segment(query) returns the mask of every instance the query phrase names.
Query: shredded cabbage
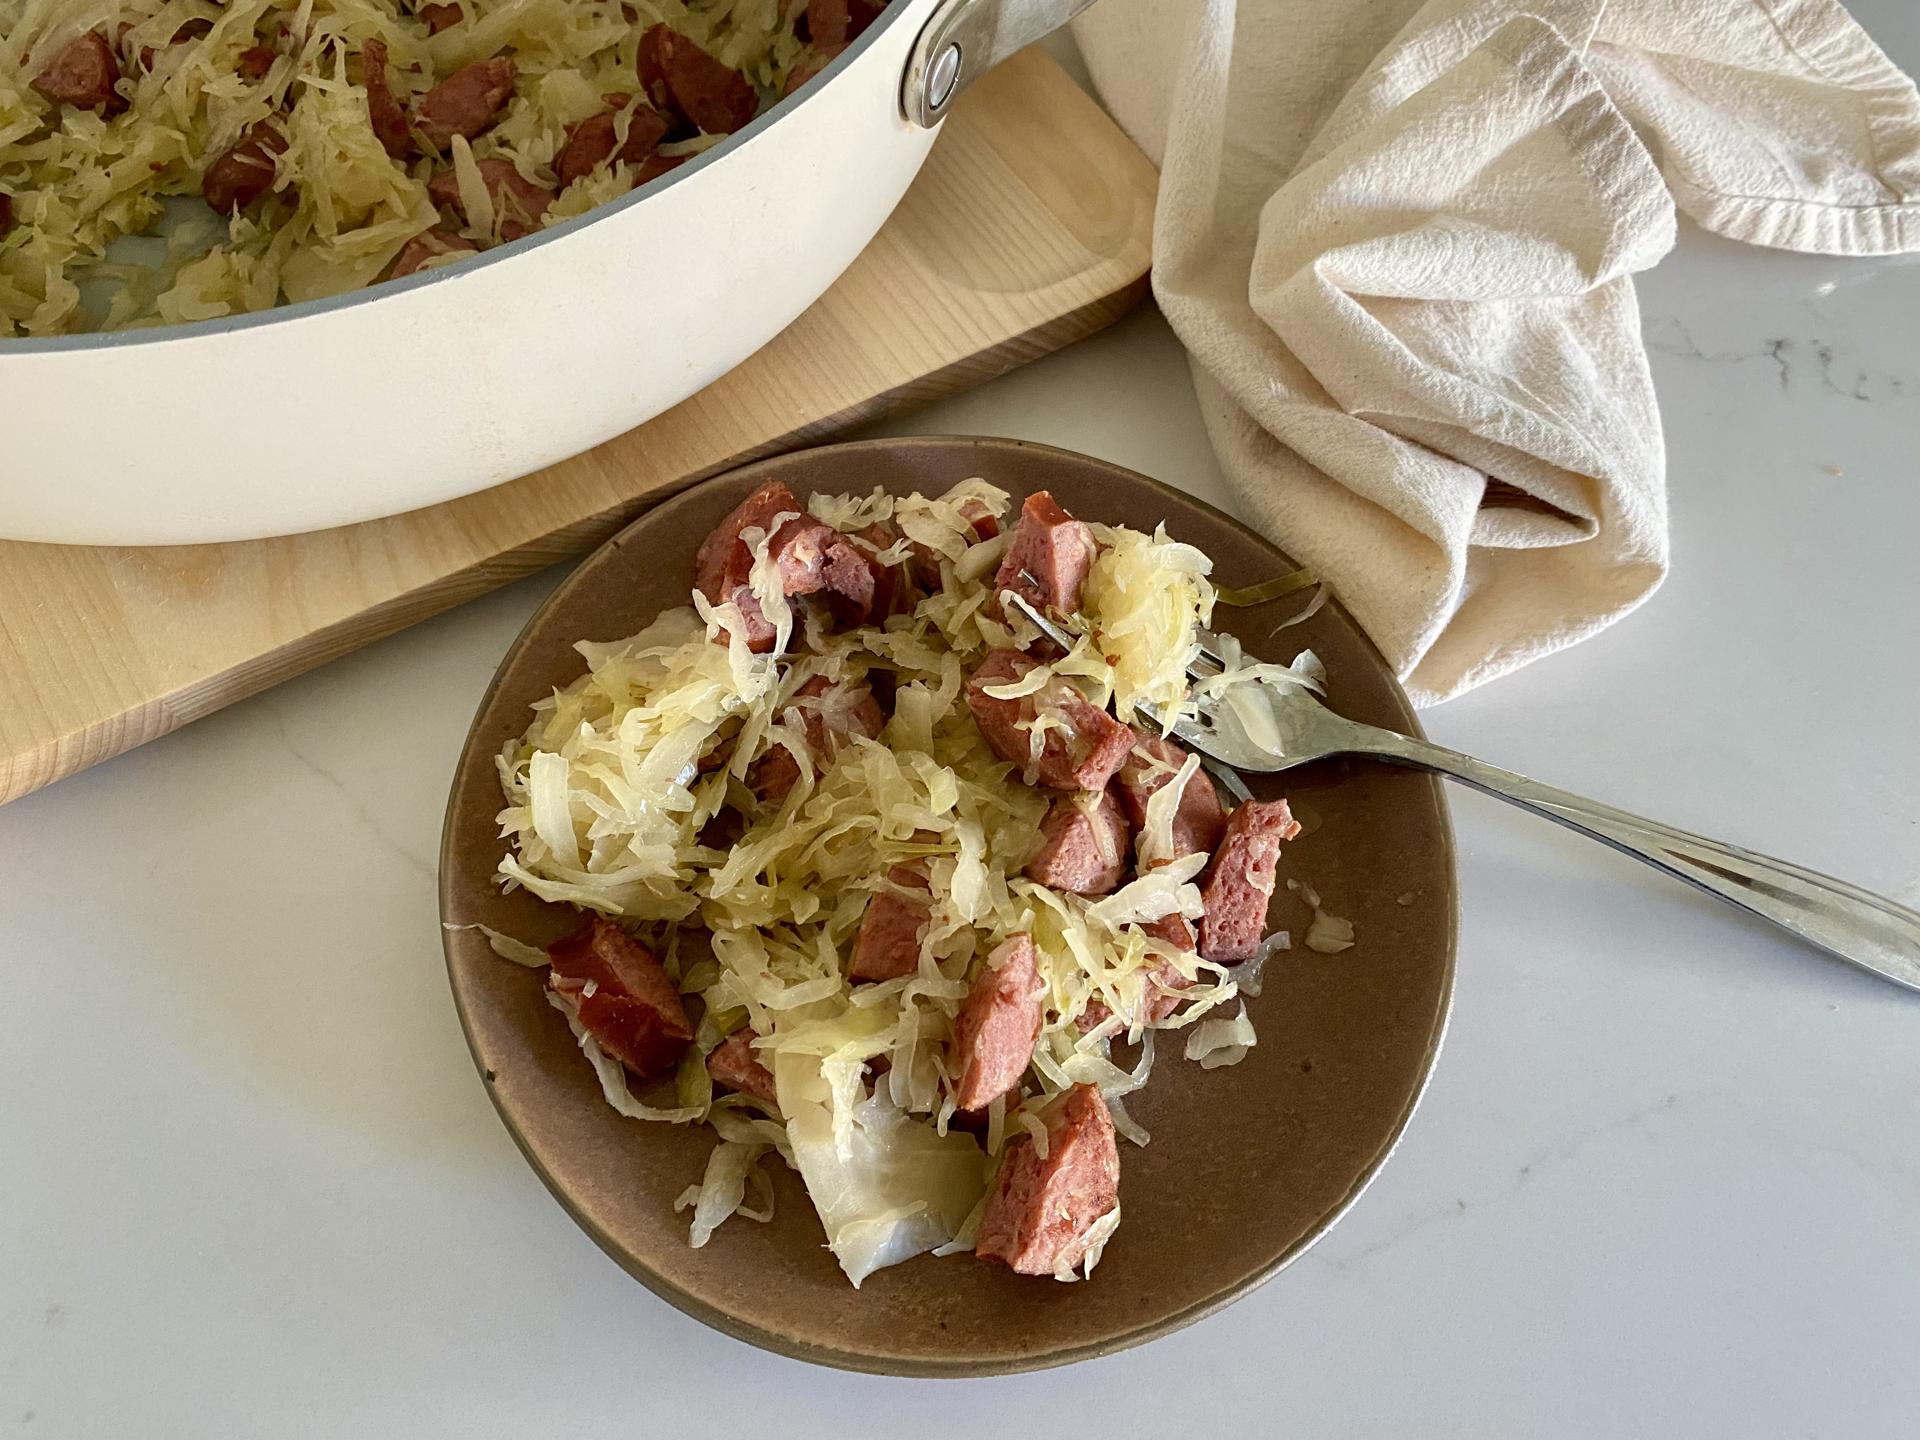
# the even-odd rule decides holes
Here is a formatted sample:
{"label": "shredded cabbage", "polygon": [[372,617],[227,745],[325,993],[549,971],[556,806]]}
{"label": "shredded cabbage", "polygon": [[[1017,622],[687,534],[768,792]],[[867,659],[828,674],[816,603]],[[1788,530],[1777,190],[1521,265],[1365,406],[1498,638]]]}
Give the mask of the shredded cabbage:
{"label": "shredded cabbage", "polygon": [[1291,934],[1285,930],[1277,930],[1263,939],[1257,954],[1232,970],[1234,981],[1240,993],[1257,998],[1261,992],[1264,970],[1274,954],[1291,948]]}
{"label": "shredded cabbage", "polygon": [[1312,909],[1313,917],[1303,941],[1306,947],[1320,953],[1334,954],[1350,949],[1354,945],[1355,927],[1350,920],[1326,912],[1322,907],[1321,897],[1313,887],[1297,880],[1289,879],[1286,886],[1299,895]]}
{"label": "shredded cabbage", "polygon": [[1055,1270],[1053,1277],[1056,1281],[1070,1283],[1080,1279],[1089,1278],[1102,1257],[1106,1245],[1120,1224],[1123,1209],[1117,1200],[1112,1209],[1096,1220],[1087,1232],[1085,1247],[1080,1262],[1080,1273],[1076,1274],[1071,1266],[1063,1264]]}
{"label": "shredded cabbage", "polygon": [[1097,618],[1098,647],[1111,669],[1111,687],[1116,712],[1121,720],[1132,721],[1142,706],[1154,707],[1167,728],[1191,713],[1186,670],[1195,650],[1198,629],[1210,622],[1215,599],[1209,558],[1195,547],[1170,540],[1162,524],[1151,537],[1131,530],[1096,525],[1095,534],[1102,547],[1088,575],[1084,597],[1085,608]]}
{"label": "shredded cabbage", "polygon": [[476,930],[483,935],[496,955],[528,968],[545,969],[550,959],[547,951],[528,944],[483,924],[464,924],[445,923],[442,928],[448,931]]}
{"label": "shredded cabbage", "polygon": [[[1174,855],[1173,822],[1189,785],[1211,783],[1198,778],[1200,756],[1190,753],[1170,780],[1155,791],[1148,799],[1138,847],[1141,863],[1149,866],[1170,861]],[[1157,768],[1159,761],[1149,761]]]}

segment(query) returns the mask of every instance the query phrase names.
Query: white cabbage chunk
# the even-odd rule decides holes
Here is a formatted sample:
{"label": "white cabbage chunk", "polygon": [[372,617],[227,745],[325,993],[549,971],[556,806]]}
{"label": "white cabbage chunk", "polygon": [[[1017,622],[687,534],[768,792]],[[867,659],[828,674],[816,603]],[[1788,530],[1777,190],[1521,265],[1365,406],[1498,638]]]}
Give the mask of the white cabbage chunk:
{"label": "white cabbage chunk", "polygon": [[902,1113],[884,1093],[867,1096],[855,1106],[845,1152],[835,1137],[831,1086],[816,1057],[782,1051],[775,1057],[776,1090],[796,1164],[825,1229],[828,1243],[850,1282],[857,1288],[873,1272],[952,1242],[982,1197],[988,1177],[987,1159],[971,1136],[953,1130],[941,1136],[930,1123]]}

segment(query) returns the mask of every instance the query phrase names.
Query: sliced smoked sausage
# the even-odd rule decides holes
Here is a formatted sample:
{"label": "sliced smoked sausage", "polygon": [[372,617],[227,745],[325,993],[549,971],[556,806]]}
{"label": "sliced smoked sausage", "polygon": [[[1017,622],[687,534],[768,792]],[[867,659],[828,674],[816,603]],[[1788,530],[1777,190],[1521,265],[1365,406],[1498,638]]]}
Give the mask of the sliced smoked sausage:
{"label": "sliced smoked sausage", "polygon": [[1098,551],[1091,528],[1068,513],[1044,490],[1026,498],[993,583],[994,593],[1010,589],[1040,609],[1072,614],[1079,609],[1083,584]]}
{"label": "sliced smoked sausage", "polygon": [[422,232],[408,241],[396,258],[390,273],[390,278],[399,278],[415,273],[430,260],[445,255],[477,252],[477,248],[471,241],[445,230],[436,228]]}
{"label": "sliced smoked sausage", "polygon": [[758,110],[759,96],[748,78],[712,56],[694,41],[659,23],[644,32],[639,43],[636,67],[639,80],[651,103],[665,114],[683,116],[704,134],[731,134],[751,121]]}
{"label": "sliced smoked sausage", "polygon": [[[988,689],[1007,685],[1029,674],[1040,662],[1017,651],[999,650],[990,652],[966,682],[967,704],[985,739],[997,755],[1029,772],[1041,783],[1059,789],[1103,790],[1130,750],[1135,738],[1132,730],[1089,701],[1068,681],[1055,675],[1036,693],[1012,698],[990,695]],[[1033,752],[1031,726],[1040,715],[1048,718],[1037,757]]]}
{"label": "sliced smoked sausage", "polygon": [[470,63],[427,91],[417,102],[416,117],[420,133],[434,149],[444,151],[456,135],[471,139],[494,124],[511,96],[516,71],[514,61],[506,56]]}
{"label": "sliced smoked sausage", "polygon": [[732,1090],[753,1096],[770,1104],[778,1104],[774,1076],[759,1059],[752,1043],[756,1037],[751,1030],[739,1030],[729,1036],[707,1056],[708,1072],[714,1082]]}
{"label": "sliced smoked sausage", "polygon": [[[540,229],[540,219],[556,197],[553,191],[522,176],[514,164],[502,156],[493,156],[475,162],[484,186],[494,206],[496,225],[503,240],[512,241]],[[429,195],[436,203],[452,209],[469,223],[455,171],[448,169],[435,176],[428,186]]]}
{"label": "sliced smoked sausage", "polygon": [[404,108],[394,95],[387,75],[388,51],[384,42],[376,38],[367,40],[362,47],[363,78],[371,127],[390,157],[403,160],[412,155],[414,148]]}
{"label": "sliced smoked sausage", "polygon": [[1042,1114],[1048,1137],[1047,1156],[1041,1159],[1030,1135],[1023,1133],[1010,1141],[981,1219],[975,1252],[980,1258],[998,1260],[1020,1274],[1049,1275],[1082,1263],[1094,1224],[1112,1211],[1118,1200],[1119,1162],[1112,1117],[1098,1089],[1082,1083],[1062,1093]]}
{"label": "sliced smoked sausage", "polygon": [[1266,914],[1274,885],[1281,843],[1300,833],[1285,800],[1244,802],[1229,817],[1221,841],[1203,878],[1202,898],[1205,909],[1200,925],[1199,950],[1204,958],[1222,964],[1244,961],[1256,955],[1264,935]]}
{"label": "sliced smoked sausage", "polygon": [[288,149],[288,141],[269,121],[261,120],[249,126],[236,144],[212,162],[203,174],[202,193],[208,205],[218,213],[228,215],[252,205],[273,185],[276,169],[276,158]]}
{"label": "sliced smoked sausage", "polygon": [[693,1036],[679,992],[650,949],[604,916],[595,916],[583,928],[549,947],[548,987],[575,1002],[580,1023],[607,1053],[642,1078],[660,1074],[677,1064]]}
{"label": "sliced smoked sausage", "polygon": [[[1148,800],[1175,778],[1191,753],[1182,746],[1157,734],[1136,731],[1138,738],[1118,771],[1115,783],[1136,831],[1145,827]],[[1160,859],[1175,859],[1194,853],[1210,853],[1218,846],[1227,819],[1210,776],[1203,769],[1197,770],[1180,795],[1171,824],[1173,853]]]}
{"label": "sliced smoked sausage", "polygon": [[924,871],[912,866],[895,865],[886,873],[887,887],[876,892],[868,902],[856,937],[847,973],[854,982],[879,982],[911,974],[918,968],[922,938],[932,913],[931,887]]}
{"label": "sliced smoked sausage", "polygon": [[954,1102],[959,1110],[977,1111],[1016,1087],[1030,1064],[1044,1016],[1037,971],[1035,945],[1030,935],[1019,932],[993,950],[955,1015],[949,1067],[955,1079]]}

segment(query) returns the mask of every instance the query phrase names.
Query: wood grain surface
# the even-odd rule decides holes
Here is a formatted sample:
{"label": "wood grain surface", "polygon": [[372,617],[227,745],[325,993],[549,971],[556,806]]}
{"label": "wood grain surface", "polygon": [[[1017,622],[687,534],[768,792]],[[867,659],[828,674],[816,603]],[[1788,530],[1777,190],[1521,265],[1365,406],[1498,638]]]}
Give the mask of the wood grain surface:
{"label": "wood grain surface", "polygon": [[819,303],[741,367],[660,417],[583,455],[491,491],[397,517],[307,535],[234,544],[151,548],[86,548],[0,542],[0,804],[493,588],[598,544],[654,501],[743,460],[827,438],[887,411],[972,386],[1105,327],[1144,295],[1156,175],[1145,158],[1048,56],[1030,50],[981,80],[956,108],[921,175],[881,234]]}

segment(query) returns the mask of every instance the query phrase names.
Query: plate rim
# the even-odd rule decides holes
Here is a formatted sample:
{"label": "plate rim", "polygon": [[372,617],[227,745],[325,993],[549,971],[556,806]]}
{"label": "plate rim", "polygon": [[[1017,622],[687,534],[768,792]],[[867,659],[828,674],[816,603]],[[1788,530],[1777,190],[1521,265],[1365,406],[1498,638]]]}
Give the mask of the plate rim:
{"label": "plate rim", "polygon": [[[1180,1310],[1097,1341],[1012,1359],[941,1362],[873,1356],[860,1351],[813,1345],[740,1319],[671,1283],[631,1254],[583,1212],[534,1152],[489,1077],[456,972],[449,917],[455,820],[464,768],[511,665],[551,610],[570,596],[603,552],[621,546],[634,529],[651,521],[659,509],[697,492],[777,466],[800,454],[850,457],[909,449],[961,449],[981,453],[1017,451],[1095,465],[1194,506],[1269,550],[1285,554],[1276,543],[1200,496],[1101,457],[1040,442],[990,435],[934,434],[870,438],[780,452],[728,468],[660,497],[622,528],[573,562],[573,567],[534,610],[505,649],[479,699],[454,761],[437,860],[437,911],[444,968],[468,1055],[495,1111],[523,1158],[567,1215],[621,1269],[675,1309],[737,1341],[795,1360],[846,1372],[913,1378],[986,1378],[1036,1372],[1118,1353],[1176,1332],[1246,1297],[1304,1256],[1352,1209],[1397,1150],[1430,1088],[1451,1023],[1457,977],[1460,898],[1457,839],[1446,787],[1440,777],[1427,775],[1440,820],[1438,853],[1448,887],[1438,1003],[1419,1078],[1383,1145],[1366,1163],[1347,1192],[1286,1250],[1234,1283]],[[1348,623],[1380,667],[1409,720],[1408,735],[1425,740],[1416,709],[1370,636],[1334,594],[1326,604]]]}

